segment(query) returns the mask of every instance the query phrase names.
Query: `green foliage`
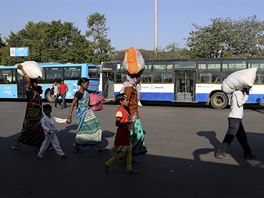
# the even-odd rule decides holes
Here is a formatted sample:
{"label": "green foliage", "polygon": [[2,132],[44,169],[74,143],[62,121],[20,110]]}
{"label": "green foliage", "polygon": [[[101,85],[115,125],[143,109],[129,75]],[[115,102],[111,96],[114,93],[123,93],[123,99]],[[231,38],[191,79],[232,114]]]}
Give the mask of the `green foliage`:
{"label": "green foliage", "polygon": [[250,57],[263,56],[264,39],[263,35],[264,31],[264,21],[258,21],[255,16],[235,21],[228,18],[224,19],[221,18],[211,19],[212,24],[208,26],[202,27],[194,24],[195,30],[191,32],[187,40],[187,45],[190,49],[191,56],[197,58],[212,58],[236,56]]}
{"label": "green foliage", "polygon": [[[3,54],[1,60],[1,64],[7,64],[12,65],[16,63],[25,61],[26,60],[33,60],[39,62],[59,62],[63,63],[72,62],[76,63],[79,62],[90,62],[90,59],[92,51],[90,49],[90,44],[80,32],[72,23],[68,22],[63,22],[59,21],[52,21],[51,23],[41,22],[36,23],[28,22],[25,27],[17,33],[11,32],[6,40],[7,46],[4,47]],[[29,47],[30,51],[28,57],[9,57],[8,52],[10,47]]]}
{"label": "green foliage", "polygon": [[5,43],[2,39],[1,34],[0,35],[0,48],[4,47],[5,45]]}
{"label": "green foliage", "polygon": [[[104,61],[122,61],[124,57],[124,52],[115,50],[111,45],[111,41],[107,36],[109,29],[106,25],[106,17],[96,12],[86,18],[87,26],[86,34],[82,36],[81,31],[70,22],[53,21],[49,23],[41,21],[37,23],[32,22],[28,22],[25,27],[16,33],[11,32],[4,42],[0,34],[0,65],[11,65],[28,60],[33,60],[39,62],[58,62],[65,63],[69,62],[76,63],[94,63],[99,64]],[[181,58],[207,58],[230,57],[255,57],[264,56],[264,21],[258,21],[255,16],[242,19],[236,20],[218,18],[212,19],[210,25],[202,27],[197,25],[193,25],[195,29],[191,31],[187,40],[187,45],[190,49],[181,48],[175,43],[171,43],[163,48],[159,48],[158,51],[139,49],[145,60]],[[29,57],[10,57],[9,53],[10,47],[29,47]]]}
{"label": "green foliage", "polygon": [[111,40],[107,38],[107,33],[109,29],[106,25],[106,17],[97,12],[92,14],[87,18],[87,25],[88,29],[86,32],[86,36],[91,39],[91,47],[93,51],[93,53],[92,62],[95,63],[99,64],[104,61],[108,61],[110,60],[113,53],[114,48],[112,47],[111,46]]}
{"label": "green foliage", "polygon": [[[162,49],[157,50],[156,52],[153,50],[151,50],[139,49],[145,61],[146,60],[165,59],[182,58],[190,58],[190,54],[188,50],[183,48],[184,49],[177,47],[179,46],[175,43],[172,43]],[[123,61],[125,53],[123,52],[125,51],[115,51],[113,54],[111,61]]]}
{"label": "green foliage", "polygon": [[1,34],[0,35],[0,66],[2,61],[3,57],[2,59],[4,52],[4,48],[6,44],[5,43],[2,39]]}

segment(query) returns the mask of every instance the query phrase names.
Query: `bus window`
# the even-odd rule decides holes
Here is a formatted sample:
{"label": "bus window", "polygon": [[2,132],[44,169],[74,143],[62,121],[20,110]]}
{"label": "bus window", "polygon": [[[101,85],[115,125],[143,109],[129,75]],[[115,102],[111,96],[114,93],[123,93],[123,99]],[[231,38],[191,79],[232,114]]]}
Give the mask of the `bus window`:
{"label": "bus window", "polygon": [[198,63],[198,69],[201,70],[206,70],[207,68],[206,69],[206,64],[202,63]]}
{"label": "bus window", "polygon": [[116,65],[117,72],[118,71],[123,71],[123,65],[119,63],[119,64]]}
{"label": "bus window", "polygon": [[197,82],[210,83],[220,83],[221,81],[221,76],[220,72],[218,73],[212,73],[208,72],[206,73],[199,73],[198,77]]}
{"label": "bus window", "polygon": [[222,71],[224,72],[231,73],[237,70],[246,69],[247,67],[246,61],[241,60],[243,61],[227,60],[225,61],[223,61],[222,66]]}
{"label": "bus window", "polygon": [[199,70],[205,70],[217,72],[220,72],[221,64],[221,62],[219,61],[201,61],[197,63],[198,69]]}
{"label": "bus window", "polygon": [[45,68],[45,76],[46,82],[50,82],[59,81],[63,79],[63,68],[60,68],[54,67],[52,68]]}
{"label": "bus window", "polygon": [[95,66],[89,66],[88,69],[88,74],[89,78],[100,78],[100,68]]}
{"label": "bus window", "polygon": [[151,72],[152,64],[145,64],[144,72]]}
{"label": "bus window", "polygon": [[141,81],[146,83],[150,83],[152,78],[151,73],[146,73],[144,72],[141,77]]}
{"label": "bus window", "polygon": [[162,82],[167,83],[172,83],[173,73],[163,73],[162,78]]}
{"label": "bus window", "polygon": [[65,67],[64,70],[64,79],[67,80],[77,80],[81,78],[81,67]]}
{"label": "bus window", "polygon": [[264,69],[264,60],[249,60],[248,63],[248,68],[255,68]]}
{"label": "bus window", "polygon": [[172,82],[172,76],[173,64],[153,64],[153,70],[152,68],[153,73],[152,77],[152,82],[162,83],[165,82]]}
{"label": "bus window", "polygon": [[178,69],[195,69],[196,67],[196,62],[194,61],[179,61],[175,63],[175,68]]}
{"label": "bus window", "polygon": [[198,82],[207,83],[211,83],[212,81],[212,74],[210,73],[200,73],[198,78]]}
{"label": "bus window", "polygon": [[162,81],[162,73],[160,72],[155,72],[155,74],[154,72],[152,76],[153,76],[152,80],[153,79],[152,83],[153,82],[161,83]]}
{"label": "bus window", "polygon": [[263,84],[264,82],[264,74],[262,73],[257,73],[255,81],[255,84]]}
{"label": "bus window", "polygon": [[126,81],[126,78],[127,74],[123,73],[120,73],[116,74],[116,83],[122,83]]}
{"label": "bus window", "polygon": [[0,84],[16,84],[16,80],[15,71],[14,69],[3,69],[5,70],[1,70],[0,73]]}
{"label": "bus window", "polygon": [[211,63],[213,64],[209,64],[207,65],[208,69],[207,67],[208,71],[211,71],[220,72],[221,64],[219,63]]}
{"label": "bus window", "polygon": [[151,71],[156,72],[164,71],[166,69],[166,65],[158,64],[157,65],[153,65],[153,70]]}

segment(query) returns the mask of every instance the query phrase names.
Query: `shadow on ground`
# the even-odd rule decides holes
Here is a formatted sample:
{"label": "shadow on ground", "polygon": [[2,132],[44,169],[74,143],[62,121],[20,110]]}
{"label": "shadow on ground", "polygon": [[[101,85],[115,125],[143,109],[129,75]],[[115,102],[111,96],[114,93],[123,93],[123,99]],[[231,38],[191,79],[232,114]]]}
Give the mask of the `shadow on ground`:
{"label": "shadow on ground", "polygon": [[[38,149],[34,147],[26,147],[25,145],[23,150],[15,151],[10,149],[11,144],[18,138],[18,135],[2,138],[0,137],[1,156],[0,167],[0,186],[1,198],[54,198],[61,197],[65,198],[86,197],[124,197],[128,198],[177,197],[181,198],[194,197],[208,198],[215,197],[230,197],[234,198],[251,197],[257,198],[264,197],[264,170],[263,165],[263,149],[264,135],[256,133],[248,133],[249,141],[255,142],[256,154],[262,158],[259,162],[259,166],[253,166],[241,157],[241,150],[235,141],[230,151],[231,155],[238,163],[238,165],[230,165],[222,163],[208,162],[202,160],[201,156],[207,153],[213,152],[218,147],[220,143],[217,139],[214,131],[201,131],[196,133],[199,137],[208,139],[212,147],[208,148],[199,148],[193,152],[194,160],[172,157],[160,156],[151,154],[135,157],[134,169],[140,172],[139,174],[129,175],[125,173],[125,166],[122,161],[118,162],[111,167],[109,174],[105,174],[103,164],[108,159],[114,154],[110,151],[104,152],[97,152],[73,153],[72,145],[68,142],[73,142],[75,134],[72,132],[77,127],[72,124],[58,134],[62,147],[69,157],[65,160],[61,160],[53,151],[48,152],[46,160],[37,160],[36,156]],[[115,133],[108,131],[103,131],[103,142],[104,146],[109,147],[108,142],[108,138],[112,137]]]}

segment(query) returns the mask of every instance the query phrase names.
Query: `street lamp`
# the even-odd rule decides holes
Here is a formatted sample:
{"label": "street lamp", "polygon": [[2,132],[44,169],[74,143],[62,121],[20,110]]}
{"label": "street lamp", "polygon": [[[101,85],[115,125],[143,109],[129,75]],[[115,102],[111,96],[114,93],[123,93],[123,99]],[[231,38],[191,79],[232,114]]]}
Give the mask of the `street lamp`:
{"label": "street lamp", "polygon": [[158,45],[158,0],[153,0],[155,1],[154,12],[154,47],[155,53],[157,53]]}

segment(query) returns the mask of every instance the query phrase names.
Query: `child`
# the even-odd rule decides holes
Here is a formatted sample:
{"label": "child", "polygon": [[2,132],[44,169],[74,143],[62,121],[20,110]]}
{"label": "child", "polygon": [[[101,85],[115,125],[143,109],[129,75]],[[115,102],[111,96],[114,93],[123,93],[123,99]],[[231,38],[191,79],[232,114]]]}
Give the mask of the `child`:
{"label": "child", "polygon": [[43,156],[48,148],[49,144],[51,143],[57,154],[61,156],[62,159],[65,159],[66,157],[61,147],[58,139],[56,135],[57,130],[56,130],[55,126],[55,122],[60,123],[66,123],[67,119],[62,119],[54,117],[51,115],[52,109],[51,105],[47,104],[43,106],[43,111],[45,115],[43,116],[41,120],[41,124],[44,130],[45,136],[45,138],[42,144],[39,152],[36,158],[43,159]]}
{"label": "child", "polygon": [[132,168],[132,149],[130,141],[130,134],[129,125],[134,123],[130,120],[130,119],[128,111],[126,109],[128,106],[129,101],[128,103],[127,97],[125,94],[121,93],[116,96],[116,101],[119,105],[117,109],[116,115],[116,119],[117,133],[116,133],[114,145],[117,152],[114,157],[113,157],[106,162],[105,163],[105,168],[107,172],[111,164],[118,159],[126,158],[126,167],[127,171],[129,174],[133,173]]}

